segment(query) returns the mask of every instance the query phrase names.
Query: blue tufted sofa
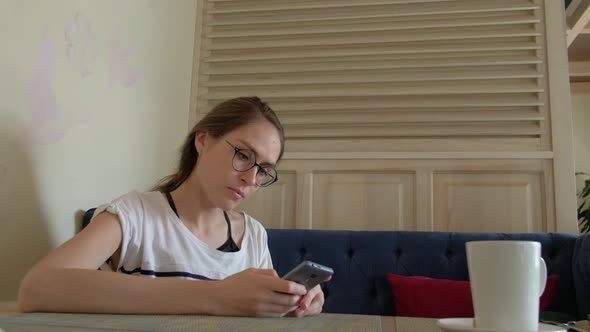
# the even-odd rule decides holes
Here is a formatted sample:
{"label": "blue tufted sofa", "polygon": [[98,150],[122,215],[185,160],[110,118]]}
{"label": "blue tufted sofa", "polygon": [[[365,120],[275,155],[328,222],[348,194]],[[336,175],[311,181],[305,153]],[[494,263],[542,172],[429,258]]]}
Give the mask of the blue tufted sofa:
{"label": "blue tufted sofa", "polygon": [[[458,280],[468,280],[468,273],[465,249],[465,242],[479,240],[518,240],[537,241],[542,244],[542,255],[546,262],[549,274],[560,275],[556,296],[548,310],[576,319],[585,319],[590,312],[590,235],[578,236],[570,234],[544,233],[530,233],[518,234],[388,231],[336,231],[322,230],[268,229],[268,243],[274,266],[279,275],[283,275],[303,260],[310,260],[332,267],[335,273],[331,281],[321,284],[326,298],[323,312],[380,315],[396,315],[393,294],[385,274],[392,273],[409,276],[424,276],[435,278]],[[95,209],[90,209],[84,214],[83,227],[89,222]]]}
{"label": "blue tufted sofa", "polygon": [[316,230],[290,230],[268,229],[269,246],[275,269],[281,276],[302,260],[311,260],[334,268],[333,280],[322,285],[326,298],[323,312],[381,315],[395,315],[394,297],[386,277],[387,272],[409,276],[424,276],[435,278],[458,280],[468,280],[468,273],[465,249],[465,242],[479,240],[519,240],[536,241],[542,243],[542,255],[546,262],[549,274],[560,275],[556,296],[548,310],[578,319],[585,319],[590,312],[590,235],[580,236],[569,234],[543,233],[525,234],[386,231],[338,231]]}

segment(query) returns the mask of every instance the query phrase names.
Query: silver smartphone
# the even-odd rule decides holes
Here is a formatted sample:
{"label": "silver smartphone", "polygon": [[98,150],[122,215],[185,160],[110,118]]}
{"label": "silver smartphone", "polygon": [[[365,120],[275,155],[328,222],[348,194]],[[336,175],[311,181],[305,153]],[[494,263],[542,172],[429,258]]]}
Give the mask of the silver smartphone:
{"label": "silver smartphone", "polygon": [[307,290],[311,289],[327,278],[333,274],[333,269],[329,267],[316,263],[309,261],[303,261],[289,272],[282,277],[282,279],[293,281],[301,284],[305,286]]}

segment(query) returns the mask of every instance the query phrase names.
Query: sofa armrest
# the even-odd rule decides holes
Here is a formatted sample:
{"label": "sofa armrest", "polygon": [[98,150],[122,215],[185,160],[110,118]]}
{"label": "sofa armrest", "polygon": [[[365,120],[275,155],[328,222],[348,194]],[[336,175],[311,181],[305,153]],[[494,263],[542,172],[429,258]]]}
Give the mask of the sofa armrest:
{"label": "sofa armrest", "polygon": [[577,301],[578,313],[582,319],[587,319],[587,317],[590,313],[590,234],[586,234],[580,236],[576,241],[573,257],[572,268]]}

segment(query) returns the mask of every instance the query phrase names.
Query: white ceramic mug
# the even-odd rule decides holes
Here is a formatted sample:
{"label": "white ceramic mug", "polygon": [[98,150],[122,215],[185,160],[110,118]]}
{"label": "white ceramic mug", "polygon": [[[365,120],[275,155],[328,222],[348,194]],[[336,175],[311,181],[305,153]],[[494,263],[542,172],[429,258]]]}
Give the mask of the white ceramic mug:
{"label": "white ceramic mug", "polygon": [[547,271],[545,262],[541,257],[541,246],[539,242],[525,241],[475,241],[466,243],[467,260],[475,315],[475,328],[490,329],[501,331],[538,331],[539,313],[539,300],[544,290],[547,277]]}

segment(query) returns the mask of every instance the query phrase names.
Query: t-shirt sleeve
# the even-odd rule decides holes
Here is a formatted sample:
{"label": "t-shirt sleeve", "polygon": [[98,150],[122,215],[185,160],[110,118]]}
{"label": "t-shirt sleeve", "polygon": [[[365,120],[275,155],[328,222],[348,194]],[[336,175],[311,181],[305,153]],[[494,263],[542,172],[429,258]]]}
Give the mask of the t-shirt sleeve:
{"label": "t-shirt sleeve", "polygon": [[261,241],[260,245],[262,246],[262,251],[261,249],[262,254],[260,258],[259,268],[264,269],[272,269],[273,267],[272,259],[270,253],[268,246],[267,234],[266,230],[262,227]]}
{"label": "t-shirt sleeve", "polygon": [[272,269],[273,265],[271,256],[268,245],[268,241],[266,229],[264,227],[260,222],[251,216],[244,212],[242,212],[244,215],[249,228],[250,239],[249,244],[249,253],[250,257],[249,262],[250,267],[262,269]]}
{"label": "t-shirt sleeve", "polygon": [[[124,261],[123,259],[126,255],[130,246],[139,246],[140,242],[140,236],[142,233],[142,226],[143,212],[142,203],[137,192],[131,192],[114,200],[107,204],[102,205],[97,208],[91,220],[91,221],[104,211],[117,215],[121,225],[122,233],[121,256],[117,269],[123,265]],[[101,267],[102,270],[111,268],[108,264],[104,264]]]}

